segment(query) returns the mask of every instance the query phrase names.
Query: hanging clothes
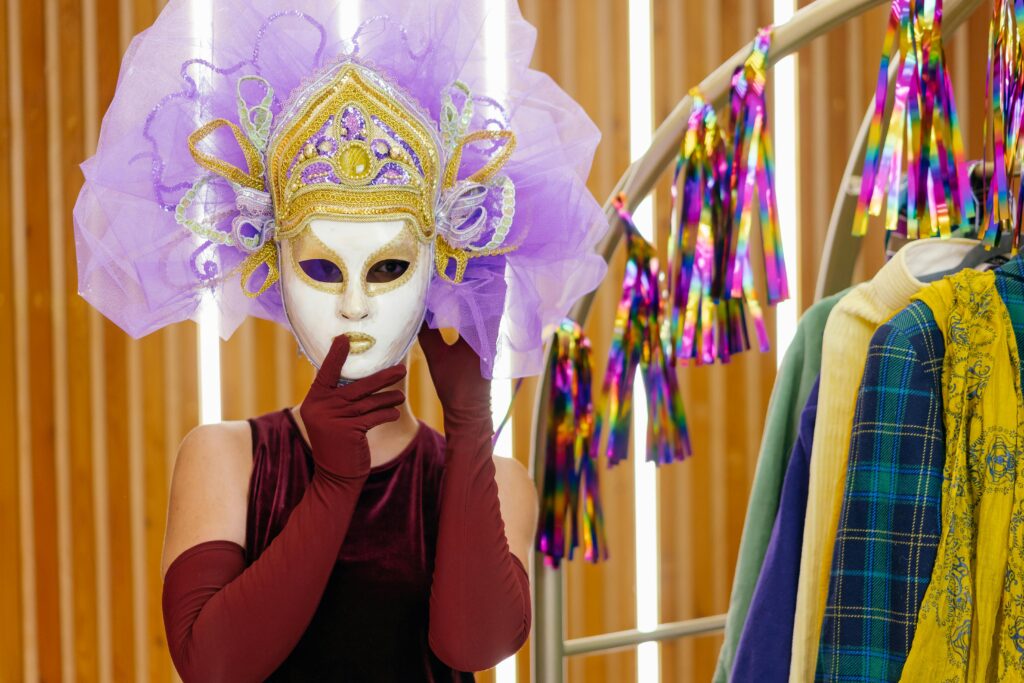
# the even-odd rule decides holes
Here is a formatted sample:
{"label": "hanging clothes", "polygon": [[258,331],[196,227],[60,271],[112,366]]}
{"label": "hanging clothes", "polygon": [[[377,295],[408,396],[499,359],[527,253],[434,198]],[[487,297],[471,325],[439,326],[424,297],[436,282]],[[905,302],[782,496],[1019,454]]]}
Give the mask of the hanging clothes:
{"label": "hanging clothes", "polygon": [[[898,681],[916,632],[919,608],[930,581],[941,528],[941,496],[946,454],[945,428],[943,423],[942,364],[947,346],[930,307],[924,301],[916,301],[880,328],[874,337],[859,394],[842,513],[837,535],[828,601],[819,650],[818,680],[847,680]],[[996,286],[1009,314],[1018,345],[1024,340],[1024,262],[1017,258],[995,272]]]}
{"label": "hanging clothes", "polygon": [[842,292],[815,303],[801,317],[796,333],[780,364],[766,414],[765,424],[741,539],[726,622],[725,635],[713,680],[717,683],[726,683],[733,668],[737,648],[772,533],[789,459],[803,421],[801,413],[820,372],[822,339],[826,321],[833,308],[847,292]]}
{"label": "hanging clothes", "polygon": [[877,328],[910,303],[911,297],[926,286],[918,277],[955,267],[965,253],[978,244],[970,239],[920,240],[909,243],[888,262],[871,281],[857,286],[837,304],[829,317],[824,334],[818,414],[813,441],[807,507],[792,645],[790,679],[794,683],[806,683],[814,678],[821,629],[827,597],[832,555],[845,482],[849,446],[857,392],[863,372],[871,338]]}
{"label": "hanging clothes", "polygon": [[872,339],[856,403],[842,506],[834,548],[827,604],[822,625],[817,666],[817,681],[865,680],[898,681],[914,635],[918,610],[931,574],[940,533],[940,500],[945,451],[945,434],[942,419],[941,373],[945,342],[929,306],[917,300],[877,330]]}
{"label": "hanging clothes", "polygon": [[994,274],[967,271],[928,288],[920,297],[931,308],[947,342],[942,374],[946,452],[942,500],[942,529],[933,574],[921,607],[918,626],[901,679],[908,681],[1018,681],[1024,678],[1024,524],[1024,403],[1017,333],[998,291]]}
{"label": "hanging clothes", "polygon": [[810,461],[817,410],[819,384],[816,379],[801,415],[798,436],[787,466],[777,513],[761,571],[751,599],[750,608],[737,647],[731,680],[785,683],[789,676],[789,651],[777,644],[789,642],[792,634],[808,486]]}

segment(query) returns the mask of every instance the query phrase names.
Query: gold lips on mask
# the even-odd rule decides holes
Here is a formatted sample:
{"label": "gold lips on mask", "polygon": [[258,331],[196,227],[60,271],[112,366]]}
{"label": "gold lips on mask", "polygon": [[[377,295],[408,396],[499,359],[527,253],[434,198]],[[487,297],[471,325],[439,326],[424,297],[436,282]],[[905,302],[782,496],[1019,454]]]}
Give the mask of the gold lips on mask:
{"label": "gold lips on mask", "polygon": [[375,344],[376,340],[371,336],[364,333],[352,332],[354,333],[345,333],[350,342],[350,354],[358,354],[366,352]]}

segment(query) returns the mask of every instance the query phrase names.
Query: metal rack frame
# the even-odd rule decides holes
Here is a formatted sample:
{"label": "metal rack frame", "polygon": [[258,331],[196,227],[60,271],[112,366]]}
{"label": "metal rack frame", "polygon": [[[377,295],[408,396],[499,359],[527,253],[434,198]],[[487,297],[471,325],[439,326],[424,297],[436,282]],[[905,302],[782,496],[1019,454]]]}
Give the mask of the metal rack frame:
{"label": "metal rack frame", "polygon": [[[536,619],[531,659],[532,680],[543,683],[563,683],[566,657],[608,651],[645,643],[716,632],[725,628],[725,614],[663,624],[650,631],[628,630],[566,640],[564,622],[564,573],[546,566],[541,555],[535,553],[533,590]],[[850,230],[857,201],[867,136],[874,105],[869,105],[849,158],[832,211],[815,293],[816,299],[850,286],[861,242]],[[687,94],[655,132],[649,150],[625,171],[603,207],[611,228],[598,250],[610,262],[622,237],[618,215],[611,202],[621,191],[627,195],[628,210],[633,210],[650,191],[675,156],[685,130],[693,99]],[[768,68],[813,40],[887,0],[818,0],[795,13],[791,20],[775,28]],[[531,451],[531,463],[534,479],[540,484],[544,470],[545,428],[549,413],[550,376],[545,372],[536,389],[534,415],[536,426]],[[699,88],[709,102],[719,109],[727,100],[732,72],[745,61],[753,46],[748,43],[700,82]],[[950,34],[981,4],[981,0],[946,0],[943,33]],[[595,297],[593,292],[579,301],[569,312],[570,318],[584,324]]]}

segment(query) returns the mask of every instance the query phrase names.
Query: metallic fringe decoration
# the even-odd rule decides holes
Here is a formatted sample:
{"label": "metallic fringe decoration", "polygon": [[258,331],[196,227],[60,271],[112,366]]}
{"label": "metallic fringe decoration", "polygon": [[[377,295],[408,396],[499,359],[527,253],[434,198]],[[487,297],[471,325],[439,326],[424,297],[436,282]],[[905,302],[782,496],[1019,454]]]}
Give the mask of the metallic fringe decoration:
{"label": "metallic fringe decoration", "polygon": [[734,73],[730,101],[733,144],[730,184],[733,218],[731,227],[735,241],[726,263],[726,288],[734,299],[742,296],[755,323],[762,353],[769,351],[769,342],[762,311],[757,300],[753,269],[750,262],[749,247],[755,189],[758,196],[768,303],[772,305],[789,298],[788,284],[779,223],[775,184],[774,158],[767,123],[767,106],[765,96],[767,57],[771,42],[772,27],[760,29],[751,54],[744,65]]}
{"label": "metallic fringe decoration", "polygon": [[[722,229],[728,221],[728,158],[723,136],[718,126],[716,113],[697,90],[692,90],[693,105],[675,170],[671,193],[673,222],[669,240],[669,316],[666,326],[667,345],[674,361],[694,359],[699,364],[710,364],[748,346],[741,302],[731,300],[731,290],[724,290],[724,277],[715,278],[725,271],[722,255],[729,251],[727,230]],[[678,200],[679,210],[674,209]]]}
{"label": "metallic fringe decoration", "polygon": [[600,499],[598,474],[591,442],[594,426],[594,412],[592,396],[590,345],[580,325],[566,318],[556,331],[549,363],[551,381],[550,404],[553,413],[548,425],[541,515],[536,544],[537,550],[543,554],[547,565],[557,569],[566,555],[571,560],[579,543],[579,515],[582,511],[582,531],[585,560],[595,563],[608,557]]}
{"label": "metallic fringe decoration", "polygon": [[613,202],[625,225],[627,259],[621,299],[617,309],[608,364],[602,389],[603,404],[596,416],[592,447],[600,451],[605,420],[608,424],[604,451],[610,466],[624,460],[628,453],[632,410],[634,377],[639,367],[644,380],[648,409],[647,460],[661,464],[683,459],[692,454],[677,376],[661,337],[661,322],[665,312],[654,249],[637,230],[621,195]]}
{"label": "metallic fringe decoration", "polygon": [[[985,212],[987,219],[981,238],[989,245],[995,246],[1003,232],[1012,232],[1014,255],[1018,248],[1024,204],[1024,194],[1020,190],[1018,166],[1021,162],[1024,151],[1021,147],[1021,127],[1024,114],[1024,94],[1021,89],[1024,75],[1024,55],[1021,32],[1024,28],[1024,0],[994,0],[993,14],[990,27],[986,96],[986,103],[990,120],[986,122],[984,159],[988,162],[990,138],[993,152],[992,183],[987,193]],[[1012,213],[1010,207],[1016,190],[1016,207]]]}
{"label": "metallic fringe decoration", "polygon": [[[949,236],[952,228],[958,227],[973,204],[967,173],[954,95],[945,60],[941,34],[942,0],[893,0],[888,28],[884,43],[875,96],[875,107],[869,133],[859,199],[853,227],[854,235],[866,234],[869,215],[880,216],[883,202],[887,203],[885,222],[887,230],[895,230],[899,226],[901,214],[905,214],[907,238]],[[898,65],[890,120],[883,148],[882,143],[882,121],[888,98],[888,69],[895,50]],[[906,172],[906,184],[901,182]]]}
{"label": "metallic fringe decoration", "polygon": [[700,364],[729,361],[732,355],[750,349],[746,318],[748,314],[753,319],[761,351],[768,351],[769,340],[757,294],[750,254],[750,238],[754,216],[754,196],[758,198],[768,302],[771,306],[789,297],[787,276],[778,219],[773,152],[768,128],[765,92],[767,57],[771,41],[771,27],[760,30],[749,58],[733,74],[730,101],[730,136],[720,127],[716,112],[695,88],[691,93],[693,105],[677,161],[671,191],[672,206],[669,245],[669,317],[662,331],[674,365],[678,360]]}

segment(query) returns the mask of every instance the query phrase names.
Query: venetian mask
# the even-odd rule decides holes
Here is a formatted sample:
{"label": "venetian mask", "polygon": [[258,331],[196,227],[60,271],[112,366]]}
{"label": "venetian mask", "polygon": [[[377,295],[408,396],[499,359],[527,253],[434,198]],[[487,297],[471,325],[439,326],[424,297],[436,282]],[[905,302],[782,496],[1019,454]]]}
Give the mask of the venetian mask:
{"label": "venetian mask", "polygon": [[371,222],[348,222],[334,218],[313,220],[295,237],[284,241],[281,246],[281,283],[283,300],[290,324],[303,352],[317,367],[323,361],[335,336],[346,333],[351,341],[350,353],[342,371],[342,379],[358,379],[401,362],[415,338],[424,314],[427,290],[433,266],[431,243],[418,239],[413,226],[406,220]]}

